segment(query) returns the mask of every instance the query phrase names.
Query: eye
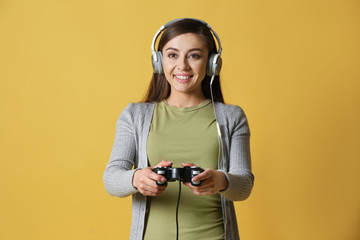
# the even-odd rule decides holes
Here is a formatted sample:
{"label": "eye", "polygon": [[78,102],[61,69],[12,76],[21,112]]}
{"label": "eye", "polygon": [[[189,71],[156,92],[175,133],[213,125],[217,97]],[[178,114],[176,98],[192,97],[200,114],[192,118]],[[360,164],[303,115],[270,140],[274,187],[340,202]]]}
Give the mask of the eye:
{"label": "eye", "polygon": [[200,59],[201,57],[199,54],[195,53],[193,55],[192,53],[189,57],[189,58]]}
{"label": "eye", "polygon": [[175,53],[169,53],[168,56],[169,58],[173,58],[177,56],[176,55]]}

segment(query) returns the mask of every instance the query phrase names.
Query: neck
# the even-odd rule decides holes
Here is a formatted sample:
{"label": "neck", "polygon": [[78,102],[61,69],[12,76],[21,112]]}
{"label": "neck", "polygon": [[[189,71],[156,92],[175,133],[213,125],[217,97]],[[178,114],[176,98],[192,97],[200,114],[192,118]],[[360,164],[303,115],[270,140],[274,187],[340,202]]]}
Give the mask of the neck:
{"label": "neck", "polygon": [[206,100],[205,96],[203,95],[199,96],[179,95],[170,94],[170,96],[166,99],[167,103],[171,106],[180,107],[190,107],[199,105],[201,103]]}

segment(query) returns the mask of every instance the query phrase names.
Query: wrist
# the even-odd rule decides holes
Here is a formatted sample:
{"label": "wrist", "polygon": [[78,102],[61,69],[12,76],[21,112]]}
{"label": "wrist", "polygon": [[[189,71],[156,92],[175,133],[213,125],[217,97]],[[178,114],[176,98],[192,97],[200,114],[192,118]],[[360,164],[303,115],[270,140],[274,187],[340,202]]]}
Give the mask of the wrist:
{"label": "wrist", "polygon": [[143,169],[136,169],[133,174],[132,182],[132,186],[136,189],[138,189],[137,184],[137,174]]}
{"label": "wrist", "polygon": [[219,192],[223,192],[223,191],[227,190],[228,186],[229,185],[227,176],[225,172],[221,170],[217,170],[217,171],[221,177],[222,180],[220,182],[221,184]]}

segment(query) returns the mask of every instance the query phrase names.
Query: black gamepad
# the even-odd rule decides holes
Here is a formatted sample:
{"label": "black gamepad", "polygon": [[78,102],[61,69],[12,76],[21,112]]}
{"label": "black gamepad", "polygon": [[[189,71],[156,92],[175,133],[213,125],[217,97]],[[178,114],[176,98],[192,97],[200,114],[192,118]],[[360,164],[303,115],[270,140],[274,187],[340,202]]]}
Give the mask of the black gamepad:
{"label": "black gamepad", "polygon": [[[170,182],[178,180],[185,182],[190,181],[193,186],[199,186],[201,183],[201,181],[194,182],[193,183],[192,178],[204,171],[202,168],[195,166],[186,166],[183,168],[161,167],[154,167],[152,171],[156,173],[165,177]],[[164,182],[156,181],[156,184],[161,186],[167,184],[167,182]]]}

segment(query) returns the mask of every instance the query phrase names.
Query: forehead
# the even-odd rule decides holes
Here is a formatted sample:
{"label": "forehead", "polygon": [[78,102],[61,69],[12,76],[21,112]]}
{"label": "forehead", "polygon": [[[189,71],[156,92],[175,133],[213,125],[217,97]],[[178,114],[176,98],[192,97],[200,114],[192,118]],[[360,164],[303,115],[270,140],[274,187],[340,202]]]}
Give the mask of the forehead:
{"label": "forehead", "polygon": [[179,50],[186,50],[195,48],[199,48],[203,50],[207,50],[207,46],[206,42],[199,34],[193,33],[184,33],[186,34],[181,34],[173,38],[166,43],[163,49],[165,50],[168,48],[175,48]]}

